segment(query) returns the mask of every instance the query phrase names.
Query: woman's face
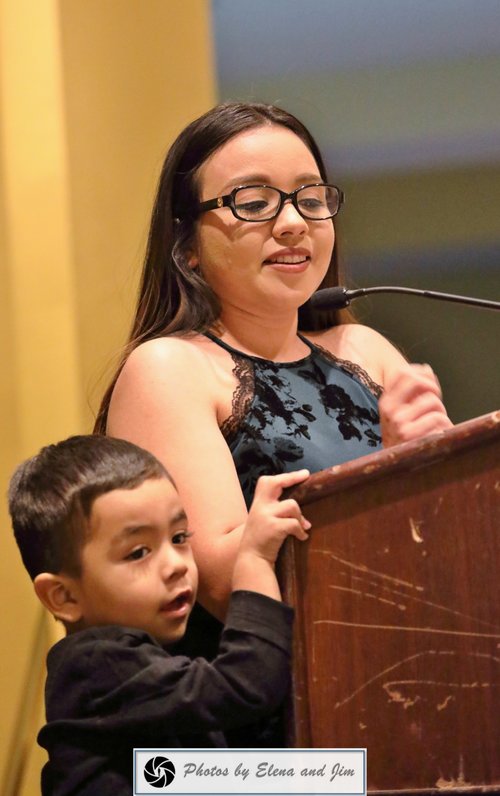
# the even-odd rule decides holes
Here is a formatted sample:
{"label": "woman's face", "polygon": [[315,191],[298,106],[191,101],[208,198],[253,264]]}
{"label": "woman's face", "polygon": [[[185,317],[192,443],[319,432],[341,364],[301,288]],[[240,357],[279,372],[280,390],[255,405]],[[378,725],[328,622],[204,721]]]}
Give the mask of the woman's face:
{"label": "woman's face", "polygon": [[[290,312],[304,303],[323,281],[331,259],[335,236],[332,220],[312,221],[303,219],[291,203],[287,201],[277,217],[268,221],[256,223],[242,221],[234,217],[229,207],[203,213],[198,220],[194,247],[190,259],[190,266],[199,265],[205,278],[220,299],[224,314],[229,308],[254,314]],[[295,133],[280,125],[265,125],[240,134],[231,139],[203,164],[198,175],[200,201],[208,200],[228,193],[241,185],[265,184],[289,193],[304,184],[322,181],[316,161],[308,148]]]}

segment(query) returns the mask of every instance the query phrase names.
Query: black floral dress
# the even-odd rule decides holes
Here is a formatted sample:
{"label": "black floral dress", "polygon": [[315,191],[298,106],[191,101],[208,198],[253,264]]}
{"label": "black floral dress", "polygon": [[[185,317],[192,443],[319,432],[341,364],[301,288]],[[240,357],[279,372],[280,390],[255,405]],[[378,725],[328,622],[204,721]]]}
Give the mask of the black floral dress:
{"label": "black floral dress", "polygon": [[378,406],[378,399],[382,390],[360,366],[338,358],[300,335],[301,340],[311,349],[309,355],[299,361],[279,363],[239,352],[211,334],[206,334],[211,340],[229,352],[234,362],[233,372],[239,382],[233,397],[232,413],[222,426],[221,430],[231,451],[246,502],[250,505],[258,476],[306,468],[313,472],[366,455],[381,446]]}

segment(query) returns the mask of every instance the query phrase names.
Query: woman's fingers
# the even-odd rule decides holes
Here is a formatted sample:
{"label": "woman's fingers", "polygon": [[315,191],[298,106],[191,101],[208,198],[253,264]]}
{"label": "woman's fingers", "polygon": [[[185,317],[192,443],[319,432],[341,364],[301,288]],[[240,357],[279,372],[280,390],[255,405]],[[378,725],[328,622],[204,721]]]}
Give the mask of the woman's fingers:
{"label": "woman's fingers", "polygon": [[397,372],[389,381],[379,403],[382,438],[385,447],[414,439],[452,427],[441,399],[441,390],[438,380],[429,365],[412,365]]}
{"label": "woman's fingers", "polygon": [[431,367],[427,364],[413,364],[399,370],[387,381],[382,398],[387,399],[396,400],[402,402],[410,400],[412,397],[423,392],[429,392],[434,394],[441,398],[442,393],[439,382]]}

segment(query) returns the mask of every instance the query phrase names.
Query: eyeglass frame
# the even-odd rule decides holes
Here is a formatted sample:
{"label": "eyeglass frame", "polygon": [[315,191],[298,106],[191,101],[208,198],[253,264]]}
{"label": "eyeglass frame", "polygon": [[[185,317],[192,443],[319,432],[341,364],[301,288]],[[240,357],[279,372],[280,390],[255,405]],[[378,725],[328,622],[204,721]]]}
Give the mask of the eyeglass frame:
{"label": "eyeglass frame", "polygon": [[[251,223],[264,223],[277,217],[280,213],[286,201],[290,199],[294,207],[301,217],[306,220],[319,221],[329,220],[335,217],[340,210],[345,200],[344,192],[335,185],[330,183],[308,183],[297,188],[293,191],[288,193],[269,185],[265,184],[242,185],[235,188],[228,194],[198,203],[196,210],[198,215],[208,211],[229,207],[234,216],[239,220]],[[276,211],[273,215],[265,219],[249,219],[238,215],[235,203],[235,196],[238,191],[249,188],[267,188],[276,191],[280,196],[280,201]],[[297,193],[304,189],[312,187],[328,187],[333,188],[337,191],[338,197],[338,206],[336,212],[324,218],[317,218],[305,216],[298,205],[297,198]]]}

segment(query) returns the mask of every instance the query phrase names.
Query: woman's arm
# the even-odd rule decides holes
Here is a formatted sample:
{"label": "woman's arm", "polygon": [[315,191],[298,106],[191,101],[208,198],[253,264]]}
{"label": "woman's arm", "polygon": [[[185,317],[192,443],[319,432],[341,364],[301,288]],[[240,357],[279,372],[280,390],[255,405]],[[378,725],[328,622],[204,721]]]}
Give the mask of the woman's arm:
{"label": "woman's arm", "polygon": [[374,361],[379,363],[381,374],[381,381],[384,391],[379,401],[379,408],[382,438],[384,447],[390,446],[422,437],[432,433],[445,430],[453,425],[448,416],[442,400],[442,391],[436,375],[428,364],[411,364],[402,355],[387,339],[373,330],[363,326],[366,331],[367,346]]}
{"label": "woman's arm", "polygon": [[223,618],[231,589],[231,575],[247,511],[230,451],[220,431],[217,420],[217,405],[220,389],[212,364],[203,351],[188,341],[176,338],[160,338],[140,345],[129,357],[115,387],[109,411],[108,434],[127,439],[147,449],[157,456],[172,476],[189,519],[189,527],[194,531],[193,546],[200,573],[199,599],[202,604],[219,618]]}
{"label": "woman's arm", "polygon": [[439,382],[431,367],[426,364],[418,365],[414,364],[407,367],[396,368],[389,372],[384,382],[384,392],[379,401],[379,408],[383,443],[384,447],[419,438],[448,428],[453,425],[447,414],[442,401],[442,395]]}

